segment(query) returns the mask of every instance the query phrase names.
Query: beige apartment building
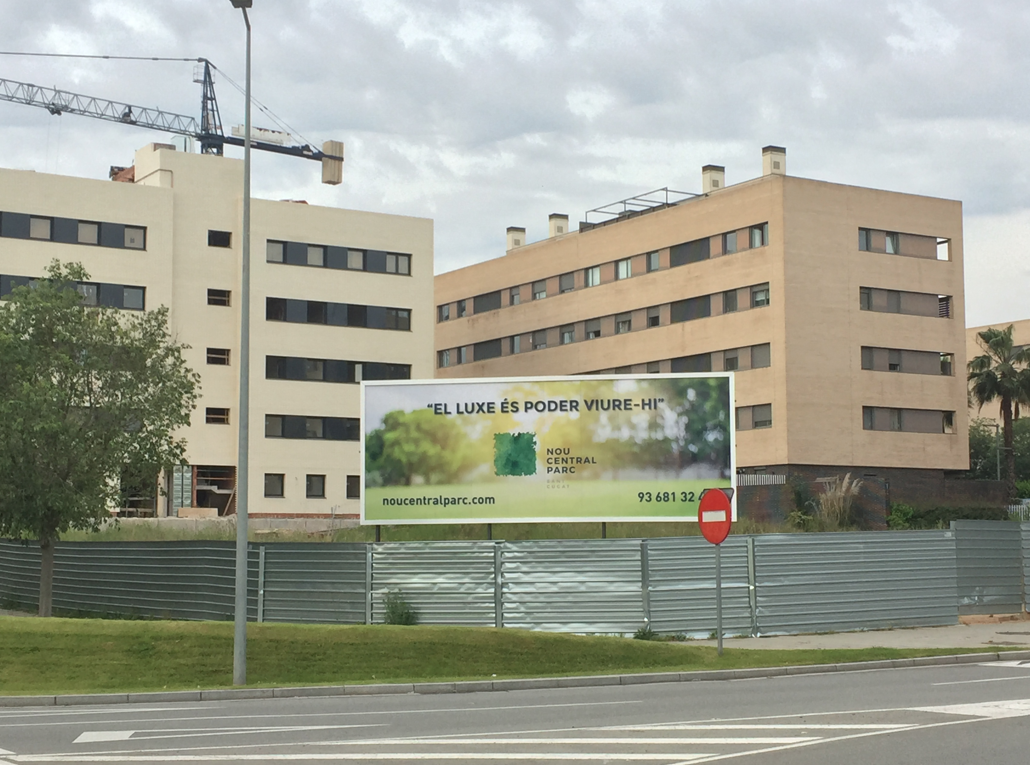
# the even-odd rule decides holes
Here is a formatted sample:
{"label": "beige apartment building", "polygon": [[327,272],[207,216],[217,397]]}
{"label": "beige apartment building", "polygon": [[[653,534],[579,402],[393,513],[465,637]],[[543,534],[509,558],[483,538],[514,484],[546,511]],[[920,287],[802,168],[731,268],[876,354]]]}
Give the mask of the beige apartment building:
{"label": "beige apartment building", "polygon": [[548,239],[527,243],[523,228],[509,228],[505,255],[437,276],[436,377],[498,377],[565,374],[735,371],[737,471],[824,477],[847,471],[888,480],[896,497],[943,480],[945,471],[968,469],[961,202],[792,177],[786,173],[786,151],[778,146],[764,148],[762,177],[727,186],[722,166],[702,168],[702,193],[681,199],[636,198],[620,202],[617,215],[570,230],[566,215],[551,215]]}
{"label": "beige apartment building", "polygon": [[[1013,343],[1015,348],[1025,348],[1030,347],[1030,319],[1015,320],[968,328],[966,332],[966,340],[967,360],[985,353],[978,343],[978,333],[991,327],[1002,330],[1011,325],[1013,326]],[[974,402],[970,402],[969,414],[971,418],[986,418],[1001,422],[1000,401],[995,404],[988,404],[980,410]],[[1030,412],[1021,411],[1019,415],[1024,416],[1030,415]]]}
{"label": "beige apartment building", "polygon": [[[359,381],[433,376],[433,223],[427,219],[321,207],[292,201],[253,200],[252,207],[250,458],[249,512],[258,517],[357,515],[361,470]],[[156,499],[157,514],[204,515],[234,512],[238,435],[239,335],[243,164],[240,160],[175,151],[172,145],[154,144],[137,151],[133,168],[111,169],[114,182],[0,169],[0,297],[42,273],[51,259],[82,262],[92,281],[79,286],[86,302],[135,311],[168,306],[174,337],[190,346],[185,359],[202,377],[201,400],[186,434],[188,465],[177,467],[165,478],[167,494]]]}

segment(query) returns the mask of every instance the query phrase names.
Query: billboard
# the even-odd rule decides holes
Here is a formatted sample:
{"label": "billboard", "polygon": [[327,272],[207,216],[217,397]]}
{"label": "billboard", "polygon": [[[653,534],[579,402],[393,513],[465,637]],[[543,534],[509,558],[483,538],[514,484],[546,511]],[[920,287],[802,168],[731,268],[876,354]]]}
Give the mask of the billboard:
{"label": "billboard", "polygon": [[734,487],[735,472],[732,374],[707,374],[362,382],[363,472],[361,521],[366,524],[543,522],[560,521],[695,521],[701,493],[706,489]]}

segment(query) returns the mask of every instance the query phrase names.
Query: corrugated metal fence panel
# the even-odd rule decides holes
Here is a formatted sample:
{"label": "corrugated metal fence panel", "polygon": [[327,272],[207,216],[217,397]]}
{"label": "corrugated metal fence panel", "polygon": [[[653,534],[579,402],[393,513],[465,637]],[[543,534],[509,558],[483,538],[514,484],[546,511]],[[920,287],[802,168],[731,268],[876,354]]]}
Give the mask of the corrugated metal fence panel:
{"label": "corrugated metal fence panel", "polygon": [[38,606],[40,555],[38,545],[34,542],[27,545],[17,541],[0,540],[0,608],[36,611]]}
{"label": "corrugated metal fence panel", "polygon": [[764,635],[823,631],[954,624],[958,621],[954,532],[947,531],[912,531],[908,532],[832,533],[759,536],[755,542],[758,633]]}
{"label": "corrugated metal fence panel", "polygon": [[1023,576],[1024,609],[1030,612],[1030,522],[1021,524]]}
{"label": "corrugated metal fence panel", "polygon": [[633,633],[644,624],[640,540],[568,540],[558,541],[507,542],[502,544],[503,626],[552,631],[568,631],[580,633]]}
{"label": "corrugated metal fence panel", "polygon": [[[650,627],[660,633],[680,633],[695,637],[706,637],[716,629],[715,566],[715,547],[701,537],[647,539]],[[723,618],[723,633],[730,635],[751,635],[751,615],[747,560],[747,538],[731,536],[721,547]]]}
{"label": "corrugated metal fence panel", "polygon": [[[164,618],[204,620],[227,620],[233,618],[235,581],[235,544],[230,542],[193,542],[99,543],[58,543],[55,553],[54,609],[61,611],[128,614]],[[256,618],[256,583],[259,552],[252,545],[249,554],[249,618]]]}
{"label": "corrugated metal fence panel", "polygon": [[423,543],[382,543],[373,545],[372,598],[374,623],[382,623],[384,616],[383,599],[388,591],[399,594],[414,607],[422,624],[445,624],[475,626],[495,626],[494,585],[494,542],[427,542]]}
{"label": "corrugated metal fence panel", "polygon": [[1023,609],[1022,576],[1022,545],[1020,525],[1009,521],[951,521],[951,527],[956,536],[959,611],[961,615],[1019,613]]}
{"label": "corrugated metal fence panel", "polygon": [[262,544],[265,551],[263,621],[358,624],[365,622],[366,592],[366,545],[333,543],[285,544]]}

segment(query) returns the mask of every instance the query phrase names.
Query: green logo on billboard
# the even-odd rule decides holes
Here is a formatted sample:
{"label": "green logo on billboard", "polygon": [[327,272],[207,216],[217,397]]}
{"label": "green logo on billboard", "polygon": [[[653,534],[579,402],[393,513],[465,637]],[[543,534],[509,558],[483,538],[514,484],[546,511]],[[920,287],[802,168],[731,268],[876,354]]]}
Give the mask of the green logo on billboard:
{"label": "green logo on billboard", "polygon": [[494,467],[496,476],[523,476],[536,474],[536,437],[534,432],[524,433],[502,433],[494,434]]}

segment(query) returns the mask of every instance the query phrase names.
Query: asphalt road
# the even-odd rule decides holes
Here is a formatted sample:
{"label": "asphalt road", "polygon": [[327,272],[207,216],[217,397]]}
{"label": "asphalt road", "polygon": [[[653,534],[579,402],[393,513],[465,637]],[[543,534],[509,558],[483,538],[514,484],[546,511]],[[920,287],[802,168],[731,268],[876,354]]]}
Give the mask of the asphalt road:
{"label": "asphalt road", "polygon": [[739,760],[758,765],[907,763],[921,765],[979,762],[1004,765],[1030,761],[1030,662],[1013,661],[715,682],[698,682],[484,693],[276,699],[170,704],[0,709],[0,763],[125,762],[402,762],[435,761],[499,763],[604,762],[696,763]]}

